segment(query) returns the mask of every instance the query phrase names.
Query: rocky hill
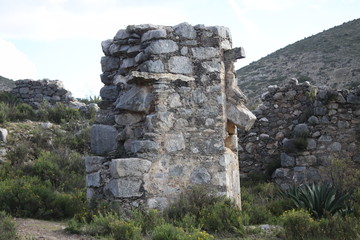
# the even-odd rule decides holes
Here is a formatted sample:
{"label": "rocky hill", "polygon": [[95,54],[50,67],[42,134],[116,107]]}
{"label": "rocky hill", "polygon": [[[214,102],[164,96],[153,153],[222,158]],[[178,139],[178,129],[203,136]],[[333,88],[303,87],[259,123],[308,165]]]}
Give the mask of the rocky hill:
{"label": "rocky hill", "polygon": [[12,80],[5,77],[0,76],[0,91],[10,91],[14,86],[15,88],[15,82]]}
{"label": "rocky hill", "polygon": [[287,46],[269,55],[238,70],[237,74],[239,81],[239,87],[248,95],[250,105],[260,101],[259,96],[266,91],[268,85],[283,85],[286,79],[295,77],[301,82],[309,81],[312,84],[318,86],[328,86],[333,88],[342,89],[352,88],[360,85],[360,18],[343,24],[304,39]]}

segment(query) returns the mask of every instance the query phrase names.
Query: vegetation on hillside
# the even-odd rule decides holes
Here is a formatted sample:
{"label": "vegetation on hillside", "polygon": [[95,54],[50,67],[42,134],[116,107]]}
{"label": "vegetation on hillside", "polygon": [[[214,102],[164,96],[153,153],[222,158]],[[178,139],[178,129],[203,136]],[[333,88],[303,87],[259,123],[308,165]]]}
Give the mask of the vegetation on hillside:
{"label": "vegetation on hillside", "polygon": [[239,86],[249,98],[249,105],[259,102],[260,95],[266,91],[268,85],[283,85],[286,80],[295,77],[301,82],[309,81],[312,84],[318,86],[327,86],[340,89],[349,89],[360,85],[360,18],[343,24],[304,39],[289,45],[273,53],[238,70],[237,74],[239,81]]}

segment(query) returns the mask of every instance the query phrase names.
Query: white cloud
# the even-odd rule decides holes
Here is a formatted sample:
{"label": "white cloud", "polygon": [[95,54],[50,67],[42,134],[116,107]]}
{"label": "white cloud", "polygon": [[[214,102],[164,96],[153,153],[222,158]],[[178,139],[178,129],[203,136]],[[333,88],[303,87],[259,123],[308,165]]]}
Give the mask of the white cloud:
{"label": "white cloud", "polygon": [[[244,6],[246,8],[253,10],[253,9],[257,10],[274,11],[280,11],[290,7],[297,1],[300,1],[298,0],[241,0],[240,2],[242,6]],[[305,0],[301,0],[303,1]]]}
{"label": "white cloud", "polygon": [[0,39],[0,75],[4,77],[10,78],[15,80],[19,79],[23,79],[27,78],[36,79],[36,74],[37,72],[36,67],[27,57],[27,56],[17,49],[15,45],[7,41]]}
{"label": "white cloud", "polygon": [[29,5],[25,8],[5,3],[3,10],[0,10],[0,36],[4,38],[20,38],[41,40],[46,39],[68,38],[81,37],[103,40],[105,36],[113,37],[117,30],[131,24],[149,23],[171,25],[179,23],[179,20],[185,20],[185,14],[175,7],[169,7],[157,5],[149,6],[132,6],[125,3],[120,4],[112,0],[96,1],[94,0],[90,1],[76,0],[72,1],[58,0],[47,0],[40,4],[36,0],[34,5]]}

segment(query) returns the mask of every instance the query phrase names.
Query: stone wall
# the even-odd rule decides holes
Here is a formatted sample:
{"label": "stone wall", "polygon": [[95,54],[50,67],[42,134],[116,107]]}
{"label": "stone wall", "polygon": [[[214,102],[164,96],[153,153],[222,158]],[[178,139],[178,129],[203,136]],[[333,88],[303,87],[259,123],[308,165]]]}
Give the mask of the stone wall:
{"label": "stone wall", "polygon": [[12,90],[11,93],[18,97],[22,101],[33,106],[34,107],[38,107],[44,100],[48,102],[53,105],[58,102],[65,103],[69,103],[75,101],[71,94],[68,90],[64,89],[62,81],[56,80],[38,80],[38,81],[26,79],[22,80],[15,81],[15,86]]}
{"label": "stone wall", "polygon": [[126,206],[137,206],[143,204],[151,208],[163,209],[185,189],[191,186],[200,184],[227,196],[240,205],[240,188],[237,151],[237,126],[245,130],[249,130],[256,118],[244,105],[246,98],[238,88],[235,76],[233,63],[236,59],[245,57],[242,47],[233,49],[229,29],[222,27],[206,27],[202,25],[191,26],[185,22],[173,27],[149,25],[130,26],[118,31],[114,39],[103,41],[102,48],[105,55],[101,60],[102,70],[101,80],[105,86],[99,91],[102,98],[96,124],[91,128],[91,140],[93,155],[85,159],[86,163],[88,198],[105,199],[119,202]]}
{"label": "stone wall", "polygon": [[265,172],[266,168],[277,163],[282,166],[273,173],[272,178],[280,185],[285,188],[293,184],[309,183],[321,181],[327,178],[324,170],[332,159],[351,159],[356,162],[360,163],[360,89],[346,90],[342,91],[313,87],[307,82],[300,84],[293,78],[285,87],[269,86],[268,91],[262,95],[263,104],[253,111],[258,119],[250,131],[239,131],[239,149],[240,169],[243,176],[256,172]]}

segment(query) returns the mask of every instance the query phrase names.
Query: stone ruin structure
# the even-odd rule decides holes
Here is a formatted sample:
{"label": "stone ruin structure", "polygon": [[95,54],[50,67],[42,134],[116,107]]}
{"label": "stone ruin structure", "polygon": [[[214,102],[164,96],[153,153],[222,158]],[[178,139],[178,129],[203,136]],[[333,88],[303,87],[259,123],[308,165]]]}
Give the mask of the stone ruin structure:
{"label": "stone ruin structure", "polygon": [[72,96],[71,92],[65,89],[62,82],[58,80],[40,80],[38,81],[27,79],[23,80],[19,80],[15,81],[15,87],[10,92],[17,97],[22,101],[34,107],[38,108],[44,100],[48,102],[53,105],[59,102],[69,104],[72,102],[76,102]]}
{"label": "stone ruin structure", "polygon": [[332,159],[350,159],[360,164],[360,88],[349,90],[334,90],[312,86],[307,82],[300,84],[293,78],[285,87],[269,86],[268,91],[262,95],[262,104],[253,112],[258,119],[250,131],[239,131],[239,148],[240,168],[242,176],[257,172],[264,172],[267,166],[275,163],[280,165],[272,175],[273,180],[284,189],[294,184],[311,183],[327,180],[326,169]]}
{"label": "stone ruin structure", "polygon": [[87,177],[86,175],[88,197],[94,199],[103,199],[120,202],[123,206],[135,206],[144,205],[148,207],[162,209],[178,197],[179,193],[193,185],[201,185],[232,198],[240,207],[240,180],[239,176],[237,127],[248,130],[255,121],[255,116],[244,106],[246,98],[238,88],[234,72],[234,61],[245,56],[242,48],[232,48],[232,42],[229,30],[224,27],[206,27],[202,25],[191,26],[185,22],[176,26],[134,25],[118,31],[114,39],[102,41],[102,48],[105,55],[101,60],[102,71],[101,80],[105,86],[99,91],[102,98],[96,124],[91,128],[91,145],[94,156],[85,157]]}

